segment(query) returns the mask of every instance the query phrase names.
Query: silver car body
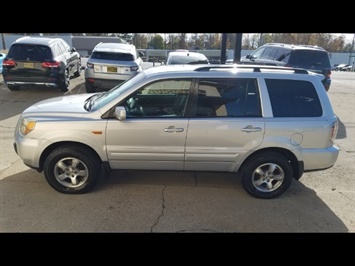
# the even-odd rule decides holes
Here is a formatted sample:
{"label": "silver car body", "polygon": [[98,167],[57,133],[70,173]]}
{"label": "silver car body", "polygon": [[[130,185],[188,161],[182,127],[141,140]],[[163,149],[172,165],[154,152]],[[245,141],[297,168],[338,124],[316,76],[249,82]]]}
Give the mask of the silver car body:
{"label": "silver car body", "polygon": [[[260,150],[270,148],[279,148],[292,152],[299,162],[304,162],[304,171],[329,168],[335,164],[339,150],[330,138],[331,128],[337,121],[330,102],[321,82],[321,75],[312,73],[308,75],[292,74],[293,80],[307,80],[315,84],[323,109],[322,117],[282,118],[274,117],[265,83],[265,78],[289,79],[290,75],[278,74],[273,70],[261,72],[257,75],[248,69],[243,69],[223,72],[223,77],[256,78],[261,99],[262,117],[239,117],[201,118],[197,117],[161,118],[147,117],[121,120],[103,118],[106,113],[139,88],[157,80],[185,78],[220,78],[222,73],[218,71],[194,71],[195,66],[183,65],[178,70],[176,66],[160,66],[151,68],[137,75],[117,89],[110,92],[96,102],[91,111],[87,111],[84,107],[86,99],[96,94],[83,94],[57,97],[39,102],[28,108],[22,113],[15,131],[15,149],[25,164],[33,168],[41,168],[41,158],[46,150],[62,142],[80,143],[90,147],[97,153],[103,162],[108,162],[112,169],[196,170],[205,171],[222,171],[235,172],[248,156]],[[23,119],[36,121],[35,129],[26,135],[20,133]]]}

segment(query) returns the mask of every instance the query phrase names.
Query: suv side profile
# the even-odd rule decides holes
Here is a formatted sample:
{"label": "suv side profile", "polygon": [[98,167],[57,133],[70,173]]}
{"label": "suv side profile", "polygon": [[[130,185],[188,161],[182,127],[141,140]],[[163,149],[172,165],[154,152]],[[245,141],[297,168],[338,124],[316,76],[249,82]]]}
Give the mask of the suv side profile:
{"label": "suv side profile", "polygon": [[69,90],[71,76],[77,77],[81,75],[81,57],[74,47],[71,48],[67,42],[60,38],[34,37],[30,36],[26,36],[16,40],[10,47],[7,55],[3,62],[3,78],[10,91],[20,90],[20,86],[33,86],[52,87],[57,88],[61,91],[65,92]]}
{"label": "suv side profile", "polygon": [[339,150],[335,143],[338,126],[338,119],[334,112],[329,98],[321,82],[323,75],[301,69],[256,65],[180,65],[151,67],[108,91],[97,93],[70,95],[45,100],[27,108],[20,116],[14,134],[14,149],[26,165],[44,174],[47,181],[51,187],[61,193],[74,194],[85,193],[93,189],[101,173],[119,169],[142,170],[152,170],[233,172],[241,178],[244,189],[253,197],[267,199],[278,197],[288,190],[293,179],[299,180],[304,172],[322,170],[332,167],[337,161]]}
{"label": "suv side profile", "polygon": [[323,83],[327,92],[329,90],[331,83],[331,64],[328,52],[321,47],[308,45],[296,45],[280,43],[268,43],[261,46],[254,51],[252,53],[241,58],[241,63],[248,64],[257,64],[281,66],[299,68],[303,68],[307,70],[322,74],[324,75]]}
{"label": "suv side profile", "polygon": [[107,90],[128,79],[135,75],[140,71],[142,71],[143,67],[142,52],[138,52],[135,46],[131,44],[121,43],[109,43],[101,42],[95,46],[87,62],[85,70],[85,86],[87,92],[91,92]]}

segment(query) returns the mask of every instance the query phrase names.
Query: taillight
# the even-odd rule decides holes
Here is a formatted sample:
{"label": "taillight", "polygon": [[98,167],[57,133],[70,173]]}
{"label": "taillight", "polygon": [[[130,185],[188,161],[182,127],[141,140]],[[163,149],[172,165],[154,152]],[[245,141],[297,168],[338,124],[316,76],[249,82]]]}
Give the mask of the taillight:
{"label": "taillight", "polygon": [[4,59],[2,63],[3,66],[10,67],[15,67],[16,65],[15,61],[14,61],[10,59]]}
{"label": "taillight", "polygon": [[331,74],[331,70],[327,70],[325,76],[326,78],[330,78]]}
{"label": "taillight", "polygon": [[42,62],[42,67],[47,68],[56,68],[60,66],[60,62],[54,61],[50,61],[52,62]]}
{"label": "taillight", "polygon": [[87,65],[87,68],[93,68],[94,66],[95,65],[91,63],[87,63],[86,67]]}
{"label": "taillight", "polygon": [[330,140],[333,142],[335,139],[336,138],[339,126],[338,119],[335,122],[334,121],[331,129]]}
{"label": "taillight", "polygon": [[130,69],[132,71],[138,71],[139,67],[137,66],[131,66]]}

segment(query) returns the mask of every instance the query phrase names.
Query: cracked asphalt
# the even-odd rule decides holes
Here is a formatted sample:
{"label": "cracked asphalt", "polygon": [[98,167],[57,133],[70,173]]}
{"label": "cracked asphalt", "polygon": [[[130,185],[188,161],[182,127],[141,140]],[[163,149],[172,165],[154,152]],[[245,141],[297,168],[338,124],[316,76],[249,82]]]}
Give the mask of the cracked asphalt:
{"label": "cracked asphalt", "polygon": [[[32,233],[45,232],[90,232],[131,233],[200,233],[311,232],[355,232],[355,153],[355,72],[332,72],[333,85],[328,93],[336,113],[340,120],[340,126],[336,141],[341,149],[339,158],[335,166],[324,171],[307,173],[298,181],[294,181],[288,191],[280,197],[272,200],[264,200],[252,198],[243,190],[240,180],[232,173],[147,171],[114,171],[106,178],[102,178],[96,188],[90,193],[81,195],[66,195],[56,192],[47,184],[43,175],[25,166],[13,150],[13,131],[20,112],[28,106],[42,99],[59,95],[61,93],[50,89],[40,89],[26,88],[17,92],[10,92],[3,83],[0,74],[0,157],[0,232]],[[84,93],[83,75],[71,80],[71,93]]]}

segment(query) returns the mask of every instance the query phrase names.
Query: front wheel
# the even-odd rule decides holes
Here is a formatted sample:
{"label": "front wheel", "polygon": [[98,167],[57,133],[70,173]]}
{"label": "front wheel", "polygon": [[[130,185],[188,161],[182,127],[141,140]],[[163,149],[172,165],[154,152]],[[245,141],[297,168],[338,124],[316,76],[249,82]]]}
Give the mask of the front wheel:
{"label": "front wheel", "polygon": [[51,152],[47,157],[44,164],[44,174],[47,181],[51,187],[61,193],[68,194],[80,194],[88,192],[94,187],[98,180],[101,173],[101,161],[96,154],[87,148],[78,146],[63,146],[65,147],[60,147]]}
{"label": "front wheel", "polygon": [[256,198],[269,199],[278,197],[286,191],[291,185],[293,178],[293,169],[289,161],[285,157],[278,153],[274,152],[264,152],[249,159],[242,171],[242,184],[245,190],[251,195]]}

